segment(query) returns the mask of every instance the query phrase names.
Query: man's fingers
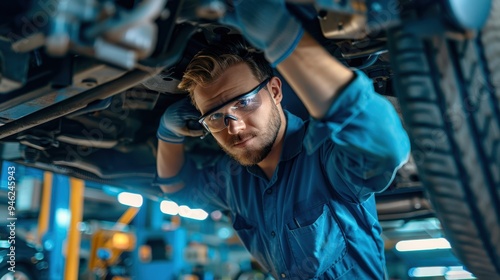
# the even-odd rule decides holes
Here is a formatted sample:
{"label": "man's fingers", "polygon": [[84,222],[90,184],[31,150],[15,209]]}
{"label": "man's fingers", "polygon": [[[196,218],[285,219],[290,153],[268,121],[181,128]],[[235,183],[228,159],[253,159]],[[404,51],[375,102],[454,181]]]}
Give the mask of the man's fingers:
{"label": "man's fingers", "polygon": [[203,125],[199,123],[199,122],[196,118],[196,120],[191,119],[193,120],[188,120],[186,124],[187,129],[192,130],[198,130],[202,131],[203,129]]}

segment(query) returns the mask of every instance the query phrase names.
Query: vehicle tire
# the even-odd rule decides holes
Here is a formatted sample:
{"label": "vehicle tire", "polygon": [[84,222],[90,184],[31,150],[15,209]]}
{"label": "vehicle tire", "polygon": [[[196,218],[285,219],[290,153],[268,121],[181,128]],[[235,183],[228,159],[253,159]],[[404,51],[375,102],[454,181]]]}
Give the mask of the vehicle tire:
{"label": "vehicle tire", "polygon": [[34,274],[26,268],[24,266],[16,265],[15,270],[15,272],[11,272],[6,268],[1,270],[0,273],[0,280],[35,280],[37,279],[33,276]]}
{"label": "vehicle tire", "polygon": [[[419,171],[419,175],[429,194],[431,201],[442,224],[445,236],[451,242],[453,252],[475,276],[481,279],[500,279],[500,0],[493,0],[493,6],[487,23],[482,30],[467,37],[419,34],[405,26],[405,18],[402,25],[389,30],[389,51],[395,76],[394,81],[405,124],[412,140],[412,153]],[[437,1],[424,11],[415,9],[410,15],[413,22],[418,22],[431,10],[441,10]]]}

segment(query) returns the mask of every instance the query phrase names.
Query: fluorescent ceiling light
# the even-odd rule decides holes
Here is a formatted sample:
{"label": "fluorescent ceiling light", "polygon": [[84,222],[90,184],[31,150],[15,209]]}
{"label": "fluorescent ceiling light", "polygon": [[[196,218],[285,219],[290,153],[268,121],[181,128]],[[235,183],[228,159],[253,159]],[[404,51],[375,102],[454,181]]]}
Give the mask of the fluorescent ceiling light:
{"label": "fluorescent ceiling light", "polygon": [[183,217],[198,220],[204,220],[208,217],[208,213],[205,211],[201,209],[191,209],[187,206],[185,205],[183,205],[179,207],[179,215]]}
{"label": "fluorescent ceiling light", "polygon": [[466,270],[464,270],[463,266],[452,266],[454,267],[449,267],[449,270],[446,272],[445,277],[446,280],[453,280],[473,279],[477,279],[477,278],[473,276],[473,274]]}
{"label": "fluorescent ceiling light", "polygon": [[198,220],[205,220],[208,216],[209,214],[205,211],[201,209],[192,209],[185,205],[180,206],[176,203],[172,201],[167,201],[165,200],[160,203],[160,209],[163,213],[171,215],[178,215],[182,217]]}
{"label": "fluorescent ceiling light", "polygon": [[170,215],[177,215],[179,212],[179,208],[178,204],[172,201],[167,201],[165,200],[160,203],[160,209],[162,213]]}
{"label": "fluorescent ceiling light", "polygon": [[411,277],[431,277],[444,276],[446,271],[447,271],[447,268],[442,266],[435,266],[433,267],[421,267],[411,268],[407,274]]}
{"label": "fluorescent ceiling light", "polygon": [[201,209],[191,209],[190,213],[189,218],[199,220],[205,220],[208,216],[209,214],[205,211]]}
{"label": "fluorescent ceiling light", "polygon": [[467,271],[461,266],[453,266],[449,267],[441,266],[433,266],[431,267],[418,267],[412,268],[408,271],[408,275],[413,278],[428,277],[443,277],[448,280],[457,279],[476,279],[471,273]]}
{"label": "fluorescent ceiling light", "polygon": [[122,192],[118,194],[118,199],[119,203],[120,203],[127,206],[136,207],[141,207],[143,203],[143,197],[139,194],[132,193],[126,192]]}
{"label": "fluorescent ceiling light", "polygon": [[426,239],[410,240],[406,240],[400,241],[395,245],[396,250],[400,252],[415,251],[432,250],[441,249],[450,249],[451,247],[450,243],[444,238],[435,238],[433,239]]}
{"label": "fluorescent ceiling light", "polygon": [[188,206],[184,205],[180,205],[182,206],[179,206],[178,214],[183,217],[188,217],[189,215],[190,210],[191,210]]}

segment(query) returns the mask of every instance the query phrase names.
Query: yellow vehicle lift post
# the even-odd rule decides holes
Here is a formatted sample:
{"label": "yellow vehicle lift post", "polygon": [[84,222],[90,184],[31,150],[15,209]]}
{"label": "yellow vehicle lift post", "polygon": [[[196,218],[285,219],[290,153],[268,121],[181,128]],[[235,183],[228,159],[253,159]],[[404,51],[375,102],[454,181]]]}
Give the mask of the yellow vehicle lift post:
{"label": "yellow vehicle lift post", "polygon": [[84,193],[84,181],[76,178],[70,178],[70,214],[71,212],[70,226],[68,230],[68,239],[66,253],[66,259],[65,280],[78,280],[79,263],[79,259],[81,236],[79,227],[82,220],[83,213]]}
{"label": "yellow vehicle lift post", "polygon": [[50,256],[49,279],[54,280],[78,280],[78,272],[80,245],[80,233],[79,226],[82,220],[84,195],[84,181],[59,174],[53,174],[49,172],[44,172],[43,186],[41,206],[38,222],[38,240],[48,251]]}

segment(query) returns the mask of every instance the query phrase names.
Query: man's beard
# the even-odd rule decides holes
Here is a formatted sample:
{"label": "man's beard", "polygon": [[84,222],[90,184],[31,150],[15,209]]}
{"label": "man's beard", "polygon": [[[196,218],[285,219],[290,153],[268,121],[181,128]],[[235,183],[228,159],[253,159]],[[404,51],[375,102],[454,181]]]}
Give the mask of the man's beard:
{"label": "man's beard", "polygon": [[[238,149],[240,151],[238,153],[234,153],[224,147],[225,146],[220,145],[223,150],[230,156],[244,166],[250,166],[255,165],[260,162],[269,155],[272,149],[278,135],[281,125],[281,120],[279,112],[277,106],[272,106],[271,117],[268,129],[260,136],[263,142],[262,147],[255,149],[244,148]],[[231,142],[230,140],[231,145],[245,138],[240,135],[235,135]],[[252,137],[257,137],[257,134],[251,134]]]}

